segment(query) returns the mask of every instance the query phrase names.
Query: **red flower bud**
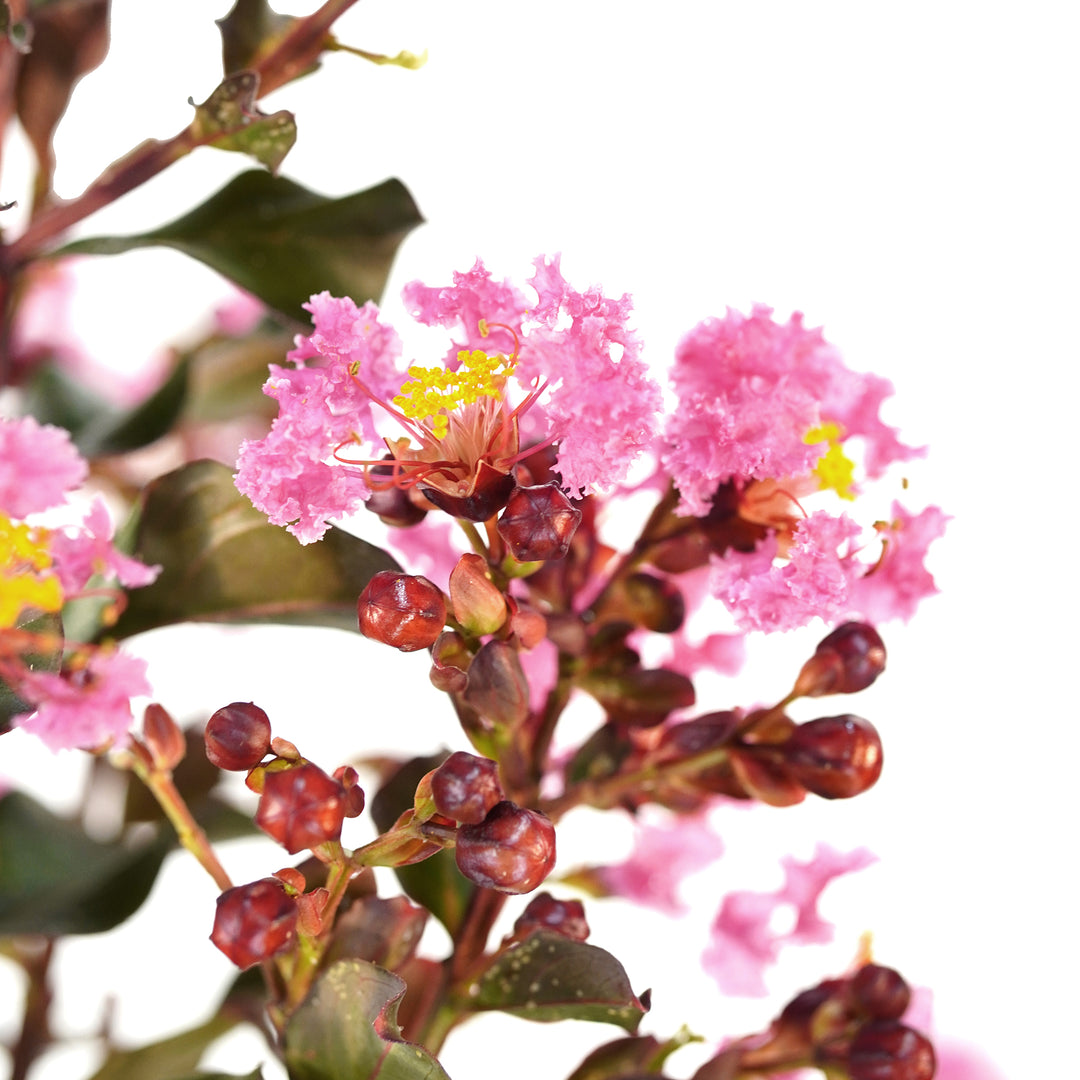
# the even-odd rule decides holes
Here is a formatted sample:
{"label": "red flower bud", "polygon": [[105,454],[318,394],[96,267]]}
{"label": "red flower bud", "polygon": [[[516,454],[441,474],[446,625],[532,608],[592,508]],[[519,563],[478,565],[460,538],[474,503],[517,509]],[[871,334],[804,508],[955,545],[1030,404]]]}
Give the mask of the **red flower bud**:
{"label": "red flower bud", "polygon": [[581,518],[581,510],[573,505],[554,481],[547,484],[528,487],[517,487],[511,493],[497,525],[499,534],[519,562],[547,561],[565,557]]}
{"label": "red flower bud", "polygon": [[894,969],[880,965],[870,963],[863,966],[852,979],[852,991],[856,1003],[864,1012],[875,1019],[886,1020],[898,1020],[904,1013],[910,1003],[911,991],[903,977]]}
{"label": "red flower bud", "polygon": [[779,745],[789,771],[808,790],[824,798],[849,798],[868,790],[879,778],[884,763],[880,737],[872,724],[860,717],[849,715],[821,718],[799,725],[787,741]]}
{"label": "red flower bud", "polygon": [[895,1021],[881,1020],[864,1025],[856,1034],[851,1044],[847,1066],[850,1080],[931,1080],[937,1068],[933,1047],[929,1040],[913,1029]]}
{"label": "red flower bud", "polygon": [[224,891],[218,898],[213,930],[209,938],[232,962],[243,970],[289,947],[294,940],[298,916],[296,899],[288,894],[281,882],[271,877]]}
{"label": "red flower bud", "polygon": [[428,578],[381,570],[373,576],[358,599],[358,616],[360,632],[371,639],[390,645],[404,652],[430,647],[442,631],[446,621],[446,607],[442,592]]}
{"label": "red flower bud", "polygon": [[266,773],[255,821],[258,826],[292,853],[315,847],[327,841],[339,839],[347,803],[343,786],[315,765],[309,763],[297,767]]}
{"label": "red flower bud", "polygon": [[460,750],[454,753],[431,774],[431,794],[438,813],[463,824],[478,824],[484,821],[489,811],[504,798],[498,775],[498,768],[496,762]]}
{"label": "red flower bud", "polygon": [[449,577],[449,591],[455,619],[471,634],[481,636],[495,633],[505,622],[507,615],[507,606],[503,594],[493,583],[488,575],[487,562],[480,555],[470,552],[462,555]]}
{"label": "red flower bud", "polygon": [[575,941],[583,942],[588,938],[590,931],[581,901],[575,900],[564,901],[556,899],[545,892],[536,895],[514,923],[514,937],[520,939],[537,930],[549,930]]}
{"label": "red flower bud", "polygon": [[455,854],[457,864],[462,873],[477,885],[508,893],[525,893],[533,890],[547,877],[555,863],[555,830],[551,822],[541,813],[519,807],[508,800],[497,804],[480,824],[463,826],[459,829]]}
{"label": "red flower bud", "polygon": [[244,771],[254,768],[271,749],[271,727],[266,713],[252,703],[236,702],[217,710],[207,722],[204,737],[207,757],[218,768],[233,771]]}
{"label": "red flower bud", "polygon": [[168,712],[159,704],[153,703],[148,705],[144,713],[143,734],[146,747],[152,757],[155,767],[160,770],[171,771],[182,761],[186,753],[186,743],[184,734]]}
{"label": "red flower bud", "polygon": [[853,693],[869,687],[885,669],[886,651],[882,639],[873,627],[863,623],[849,622],[838,627],[819,643],[814,655],[804,664],[795,686],[795,692],[804,697],[815,697],[836,693]]}

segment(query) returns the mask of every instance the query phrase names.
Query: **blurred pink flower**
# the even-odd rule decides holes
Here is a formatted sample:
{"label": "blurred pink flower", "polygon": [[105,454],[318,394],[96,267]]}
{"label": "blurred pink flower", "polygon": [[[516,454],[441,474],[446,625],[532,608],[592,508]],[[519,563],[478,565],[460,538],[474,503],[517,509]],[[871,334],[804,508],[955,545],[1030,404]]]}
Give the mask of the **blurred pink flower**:
{"label": "blurred pink flower", "polygon": [[120,652],[97,651],[91,654],[85,668],[62,675],[24,671],[15,683],[14,688],[20,697],[37,707],[35,712],[14,717],[14,725],[36,735],[53,751],[74,748],[94,749],[109,742],[124,743],[132,721],[130,698],[137,695],[150,695],[151,689],[146,677],[146,661]]}
{"label": "blurred pink flower", "polygon": [[55,531],[49,544],[55,568],[65,593],[70,595],[82,589],[94,574],[116,578],[121,585],[130,588],[141,587],[152,583],[160,572],[160,566],[149,566],[115,549],[112,543],[113,527],[105,502],[99,497],[93,500],[88,514],[80,526]]}
{"label": "blurred pink flower", "polygon": [[88,476],[88,466],[79,454],[66,430],[49,425],[42,425],[30,416],[14,420],[0,419],[0,510],[12,518],[21,518],[63,504],[67,492],[79,486]]}
{"label": "blurred pink flower", "polygon": [[670,914],[678,914],[688,909],[677,893],[684,878],[708,866],[723,855],[724,844],[704,815],[676,817],[669,825],[639,825],[635,833],[634,848],[629,858],[621,863],[598,868],[598,876],[609,893]]}
{"label": "blurred pink flower", "polygon": [[[801,863],[788,856],[782,860],[786,883],[776,892],[735,891],[725,896],[713,924],[711,940],[702,957],[703,967],[716,981],[722,993],[743,996],[764,996],[767,992],[764,977],[764,968],[776,962],[783,945],[825,943],[832,939],[833,927],[817,913],[818,900],[830,881],[843,874],[862,869],[876,861],[877,857],[863,847],[844,854],[824,844],[819,843],[810,862]],[[771,925],[775,911],[785,906],[794,909],[795,924],[789,932],[777,932]]]}
{"label": "blurred pink flower", "polygon": [[853,585],[851,607],[867,620],[875,623],[897,618],[907,621],[911,618],[921,600],[938,592],[933,576],[926,569],[924,564],[930,544],[943,536],[949,517],[939,507],[929,506],[917,514],[910,513],[897,501],[892,506],[892,519],[879,533],[886,546],[881,560],[871,573],[862,576]]}

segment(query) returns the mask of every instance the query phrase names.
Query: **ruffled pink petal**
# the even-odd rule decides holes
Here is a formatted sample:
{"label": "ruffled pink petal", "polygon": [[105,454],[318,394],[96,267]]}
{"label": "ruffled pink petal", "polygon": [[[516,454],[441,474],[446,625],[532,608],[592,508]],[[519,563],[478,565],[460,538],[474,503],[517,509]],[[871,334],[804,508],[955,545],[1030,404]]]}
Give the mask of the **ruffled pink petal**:
{"label": "ruffled pink petal", "polygon": [[127,588],[141,587],[152,583],[160,572],[161,566],[149,566],[115,549],[112,543],[113,525],[104,501],[99,497],[92,502],[91,509],[80,526],[55,532],[50,543],[50,549],[63,591],[69,595],[79,592],[95,574],[114,579]]}
{"label": "ruffled pink petal", "polygon": [[81,485],[88,475],[88,467],[74,446],[67,431],[51,425],[42,425],[30,416],[15,420],[0,420],[0,511],[12,518],[21,518],[63,504],[66,493]]}
{"label": "ruffled pink petal", "polygon": [[12,723],[39,737],[52,751],[75,748],[94,749],[110,741],[123,745],[132,722],[130,697],[151,694],[151,688],[146,676],[146,661],[121,652],[98,652],[91,657],[85,670],[72,678],[48,673],[26,672],[17,687],[18,695],[37,707],[34,713],[16,716]]}

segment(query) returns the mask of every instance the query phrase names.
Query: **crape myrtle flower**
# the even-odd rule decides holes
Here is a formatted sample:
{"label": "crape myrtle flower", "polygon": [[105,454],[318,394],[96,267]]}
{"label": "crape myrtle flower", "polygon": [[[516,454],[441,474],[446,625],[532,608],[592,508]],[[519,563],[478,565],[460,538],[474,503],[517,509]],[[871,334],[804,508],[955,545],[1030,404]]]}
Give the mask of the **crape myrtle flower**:
{"label": "crape myrtle flower", "polygon": [[40,650],[52,652],[58,639],[42,640],[25,625],[41,614],[56,614],[96,576],[130,587],[150,584],[160,571],[115,550],[112,544],[112,525],[103,500],[94,500],[83,521],[51,529],[20,518],[44,512],[64,512],[67,494],[84,480],[89,470],[65,431],[25,418],[18,420],[0,420],[0,678],[21,698],[37,709],[14,717],[13,724],[39,736],[53,750],[78,747],[92,749],[123,739],[132,721],[130,696],[150,693],[145,661],[113,650],[87,645],[70,646],[58,672],[32,670],[25,658]]}
{"label": "crape myrtle flower", "polygon": [[[640,340],[627,327],[630,299],[610,300],[595,288],[581,294],[564,282],[557,259],[538,259],[531,284],[537,298],[534,302],[507,282],[494,280],[480,262],[442,289],[413,283],[404,290],[405,305],[419,322],[452,330],[452,342],[441,367],[399,369],[400,341],[371,303],[359,309],[350,301],[321,294],[308,303],[315,329],[289,355],[293,370],[275,366],[263,391],[279,400],[279,414],[267,438],[242,444],[236,484],[273,523],[286,525],[304,544],[321,538],[330,519],[354,512],[377,485],[391,484],[417,491],[450,514],[484,521],[500,508],[513,485],[513,467],[539,445],[558,444],[557,472],[572,495],[615,483],[655,435],[660,392],[640,359]],[[396,422],[401,434],[380,436],[381,416]],[[385,476],[385,451],[390,454],[390,477]]]}
{"label": "crape myrtle flower", "polygon": [[920,599],[938,591],[923,564],[929,543],[942,534],[946,518],[936,506],[914,515],[895,503],[891,522],[875,524],[876,536],[848,514],[805,509],[803,502],[818,491],[828,490],[851,502],[862,492],[853,454],[857,445],[865,479],[878,479],[891,464],[922,456],[926,449],[907,446],[879,416],[881,404],[893,392],[890,382],[875,375],[850,371],[817,329],[807,329],[797,312],[784,324],[773,319],[771,309],[757,304],[748,317],[730,309],[723,319],[707,319],[692,330],[678,346],[671,381],[680,403],[667,420],[662,461],[679,494],[678,514],[706,518],[723,488],[738,517],[764,532],[754,550],[728,549],[712,557],[711,591],[731,610],[739,630],[786,631],[819,617],[827,622],[860,617],[874,621],[910,617]]}

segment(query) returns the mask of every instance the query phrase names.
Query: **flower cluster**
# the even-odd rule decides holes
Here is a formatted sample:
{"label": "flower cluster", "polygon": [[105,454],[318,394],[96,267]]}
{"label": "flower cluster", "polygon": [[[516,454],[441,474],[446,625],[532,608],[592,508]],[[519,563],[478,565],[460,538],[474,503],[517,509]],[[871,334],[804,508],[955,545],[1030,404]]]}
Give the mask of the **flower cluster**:
{"label": "flower cluster", "polygon": [[36,708],[13,717],[13,724],[39,736],[51,749],[92,748],[123,739],[131,722],[130,697],[151,692],[145,674],[145,662],[109,648],[64,642],[56,618],[67,601],[86,594],[89,584],[114,582],[129,588],[147,585],[157,577],[158,567],[149,567],[115,549],[109,512],[101,498],[94,499],[82,518],[54,528],[38,523],[41,516],[72,518],[77,512],[65,497],[84,482],[89,470],[65,431],[27,418],[0,421],[0,676],[18,698]]}

